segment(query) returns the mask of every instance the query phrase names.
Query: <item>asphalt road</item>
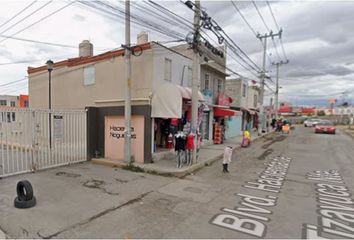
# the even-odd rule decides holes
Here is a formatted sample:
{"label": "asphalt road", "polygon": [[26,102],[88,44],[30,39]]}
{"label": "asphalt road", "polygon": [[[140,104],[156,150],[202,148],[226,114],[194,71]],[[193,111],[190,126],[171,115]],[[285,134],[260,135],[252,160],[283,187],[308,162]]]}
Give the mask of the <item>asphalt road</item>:
{"label": "asphalt road", "polygon": [[339,131],[334,135],[314,134],[310,128],[299,127],[287,135],[276,134],[252,144],[250,148],[238,150],[233,156],[233,161],[230,166],[230,173],[222,173],[221,160],[183,179],[170,178],[131,172],[89,164],[58,168],[26,176],[36,185],[38,203],[37,207],[27,210],[12,209],[13,185],[25,176],[8,178],[0,181],[0,226],[10,237],[81,238],[242,238],[346,238],[354,238],[354,202],[351,195],[354,191],[354,140]]}

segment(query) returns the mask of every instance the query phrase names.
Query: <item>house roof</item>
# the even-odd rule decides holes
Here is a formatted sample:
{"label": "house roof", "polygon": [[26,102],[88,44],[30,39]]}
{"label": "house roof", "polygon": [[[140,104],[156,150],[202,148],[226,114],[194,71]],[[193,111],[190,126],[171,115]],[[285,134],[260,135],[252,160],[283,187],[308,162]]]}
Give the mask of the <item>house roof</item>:
{"label": "house roof", "polygon": [[[61,61],[57,62],[55,62],[53,67],[56,68],[65,66],[70,67],[86,64],[90,63],[94,63],[100,61],[112,58],[112,57],[123,56],[125,51],[126,50],[122,48],[120,49],[114,50],[97,55],[93,56],[87,56],[83,57],[71,58]],[[34,67],[28,67],[27,72],[28,74],[39,73],[37,72],[47,71],[47,67],[48,66],[44,65],[43,66],[32,68]],[[150,49],[152,44],[150,42],[142,44],[138,45],[135,46],[139,46],[144,50]]]}

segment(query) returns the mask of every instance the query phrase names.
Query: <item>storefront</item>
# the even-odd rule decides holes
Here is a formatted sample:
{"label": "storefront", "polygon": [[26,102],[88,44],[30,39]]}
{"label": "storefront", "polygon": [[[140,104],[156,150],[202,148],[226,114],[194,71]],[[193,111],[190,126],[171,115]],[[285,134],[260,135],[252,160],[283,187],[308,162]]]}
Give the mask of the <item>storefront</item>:
{"label": "storefront", "polygon": [[[232,98],[227,95],[223,93],[219,93],[218,97],[217,98],[217,104],[219,105],[214,105],[213,112],[214,119],[213,128],[213,138],[214,144],[221,144],[226,138],[226,136],[229,136],[234,135],[235,128],[237,128],[240,126],[235,126],[235,124],[238,124],[238,121],[233,121],[232,117],[241,116],[243,116],[241,112],[230,109],[230,105],[232,101]],[[231,119],[231,126],[229,125],[230,123],[230,117]]]}
{"label": "storefront", "polygon": [[[151,115],[153,123],[153,141],[152,152],[168,150],[172,148],[171,141],[176,133],[179,131],[189,134],[190,132],[192,110],[191,105],[192,92],[190,88],[184,87],[170,83],[162,84],[153,95],[151,103],[152,109]],[[198,91],[198,129],[202,129],[203,121],[205,118],[204,108],[205,108],[203,95]]]}

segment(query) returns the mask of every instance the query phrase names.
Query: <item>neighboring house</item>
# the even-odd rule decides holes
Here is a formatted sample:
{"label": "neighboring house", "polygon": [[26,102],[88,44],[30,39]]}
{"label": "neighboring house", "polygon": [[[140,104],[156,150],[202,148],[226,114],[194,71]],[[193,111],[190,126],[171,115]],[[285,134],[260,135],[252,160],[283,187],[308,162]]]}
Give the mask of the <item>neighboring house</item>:
{"label": "neighboring house", "polygon": [[237,122],[238,134],[235,130],[236,135],[241,135],[242,133],[246,128],[248,122],[250,122],[255,111],[248,109],[248,90],[249,86],[247,80],[242,78],[237,78],[239,79],[228,79],[226,82],[226,93],[233,98],[233,101],[231,105],[231,108],[242,112],[242,118]]}
{"label": "neighboring house", "polygon": [[[202,122],[200,127],[200,131],[204,140],[208,141],[214,140],[214,143],[218,143],[215,140],[215,134],[216,126],[220,124],[224,125],[225,129],[229,129],[227,125],[229,117],[237,115],[241,115],[241,113],[230,109],[230,105],[231,101],[225,93],[226,81],[227,74],[225,66],[226,64],[226,58],[211,54],[209,54],[208,57],[204,57],[200,67],[200,79],[199,86],[200,90],[203,94],[207,107],[204,108]],[[192,59],[194,53],[187,44],[184,44],[173,47],[174,50]],[[224,48],[219,51],[225,52]],[[229,137],[226,133],[226,137]]]}
{"label": "neighboring house", "polygon": [[260,103],[261,99],[260,100],[261,91],[260,87],[256,86],[258,85],[248,86],[247,105],[247,109],[250,111],[251,115],[251,121],[247,123],[246,122],[246,127],[248,130],[252,130],[253,129],[258,128],[259,116],[260,107]]}
{"label": "neighboring house", "polygon": [[7,95],[0,95],[0,108],[3,107],[19,107],[19,96]]}
{"label": "neighboring house", "polygon": [[353,106],[350,106],[346,107],[336,107],[332,110],[334,110],[333,115],[346,115],[353,116],[354,114],[354,108]]}
{"label": "neighboring house", "polygon": [[5,123],[7,123],[16,122],[18,117],[16,109],[28,107],[28,95],[22,95],[18,96],[10,95],[0,95],[0,122]]}
{"label": "neighboring house", "polygon": [[[124,155],[124,101],[126,81],[126,66],[124,56],[124,49],[115,50],[94,56],[91,44],[87,41],[80,44],[80,57],[73,58],[55,63],[52,73],[52,109],[88,109],[88,128],[90,156],[99,155],[106,158],[122,160]],[[147,34],[139,34],[138,45],[134,46],[136,53],[142,50],[141,56],[132,56],[131,100],[132,106],[132,153],[136,162],[147,163],[152,162],[152,153],[156,151],[156,147],[165,148],[166,140],[169,129],[167,129],[172,119],[185,119],[190,111],[191,100],[191,90],[186,87],[191,85],[192,69],[192,63],[191,59],[156,42],[147,42]],[[31,100],[31,108],[48,108],[48,73],[46,65],[35,68],[28,67],[29,81],[29,93]],[[199,99],[204,100],[200,93]]]}
{"label": "neighboring house", "polygon": [[19,95],[19,107],[22,108],[28,108],[29,106],[29,96],[27,95]]}

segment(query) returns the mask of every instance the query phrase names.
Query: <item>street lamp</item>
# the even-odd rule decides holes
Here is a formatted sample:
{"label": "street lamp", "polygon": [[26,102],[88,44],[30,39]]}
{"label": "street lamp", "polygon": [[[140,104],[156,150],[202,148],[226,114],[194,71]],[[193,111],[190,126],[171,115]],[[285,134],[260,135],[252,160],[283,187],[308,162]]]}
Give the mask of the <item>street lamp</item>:
{"label": "street lamp", "polygon": [[49,97],[49,115],[49,140],[50,150],[52,146],[52,139],[51,122],[51,72],[53,71],[53,67],[54,63],[52,60],[48,60],[46,63],[49,76],[48,75],[49,83],[49,93],[48,91]]}

